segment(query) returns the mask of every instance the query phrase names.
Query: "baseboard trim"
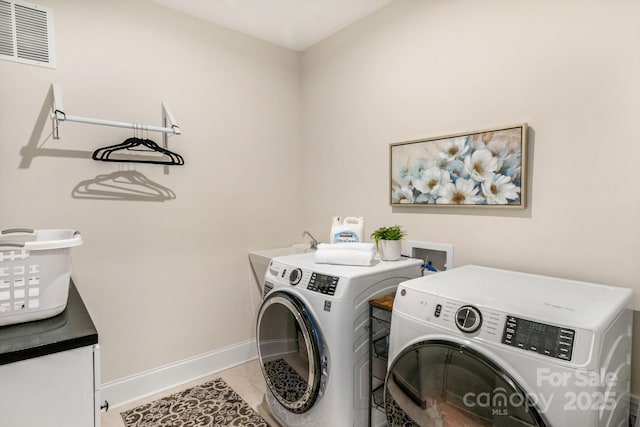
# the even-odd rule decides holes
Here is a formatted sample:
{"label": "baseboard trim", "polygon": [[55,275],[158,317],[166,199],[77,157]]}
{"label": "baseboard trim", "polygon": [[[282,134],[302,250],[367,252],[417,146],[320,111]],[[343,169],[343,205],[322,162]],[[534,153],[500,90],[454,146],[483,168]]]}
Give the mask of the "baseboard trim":
{"label": "baseboard trim", "polygon": [[233,367],[257,358],[257,352],[255,340],[250,340],[245,342],[230,346],[137,374],[117,380],[102,384],[100,392],[100,402],[108,401],[111,409],[162,391]]}

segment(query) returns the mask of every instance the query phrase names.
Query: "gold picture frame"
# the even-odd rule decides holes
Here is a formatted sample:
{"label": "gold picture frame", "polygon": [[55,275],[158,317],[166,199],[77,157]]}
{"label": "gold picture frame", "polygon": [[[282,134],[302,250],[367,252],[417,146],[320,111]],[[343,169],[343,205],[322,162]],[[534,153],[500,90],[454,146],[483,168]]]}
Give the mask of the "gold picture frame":
{"label": "gold picture frame", "polygon": [[390,206],[479,207],[492,208],[501,207],[521,209],[526,208],[526,181],[527,123],[518,125],[480,131],[463,133],[390,144]]}

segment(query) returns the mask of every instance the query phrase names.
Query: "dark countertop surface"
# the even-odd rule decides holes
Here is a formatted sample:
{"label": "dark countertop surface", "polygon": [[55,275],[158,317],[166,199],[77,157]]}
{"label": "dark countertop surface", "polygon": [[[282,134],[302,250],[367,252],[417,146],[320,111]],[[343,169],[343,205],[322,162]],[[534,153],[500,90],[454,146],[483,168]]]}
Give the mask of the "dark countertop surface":
{"label": "dark countertop surface", "polygon": [[98,343],[98,333],[91,318],[72,280],[69,287],[69,296],[67,306],[63,312],[53,317],[36,321],[4,326],[0,327],[0,365],[42,356]]}

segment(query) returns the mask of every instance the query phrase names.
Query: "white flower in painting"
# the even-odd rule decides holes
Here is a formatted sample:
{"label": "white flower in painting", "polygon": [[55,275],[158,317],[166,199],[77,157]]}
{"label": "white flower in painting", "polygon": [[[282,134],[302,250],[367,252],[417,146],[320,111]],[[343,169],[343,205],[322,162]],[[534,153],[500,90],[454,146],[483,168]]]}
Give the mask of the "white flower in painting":
{"label": "white flower in painting", "polygon": [[461,177],[463,178],[467,178],[470,176],[466,172],[464,166],[464,162],[461,160],[455,160],[450,162],[446,165],[446,169],[450,174],[452,176],[452,180],[455,180]]}
{"label": "white flower in painting", "polygon": [[520,165],[514,165],[513,167],[509,166],[503,165],[503,174],[510,177],[515,181],[513,182],[519,182],[521,178],[521,169]]}
{"label": "white flower in painting", "polygon": [[513,200],[518,199],[521,188],[513,184],[511,177],[502,175],[494,174],[492,178],[482,183],[482,191],[486,198],[487,204],[508,204],[508,200]]}
{"label": "white flower in painting", "polygon": [[520,180],[521,170],[521,161],[522,153],[520,148],[521,147],[517,146],[504,151],[501,168],[497,170],[501,172],[501,174],[506,175],[512,177],[516,181]]}
{"label": "white flower in painting", "polygon": [[451,182],[441,186],[439,194],[440,196],[435,202],[439,204],[478,204],[482,201],[482,197],[477,195],[479,190],[474,181],[469,179],[460,178],[456,180],[455,184]]}
{"label": "white flower in painting", "polygon": [[424,194],[429,194],[434,196],[438,195],[441,185],[452,181],[451,180],[449,174],[446,170],[441,169],[437,167],[432,167],[425,171],[424,171],[419,179],[413,180],[413,186],[419,191]]}
{"label": "white flower in painting", "polygon": [[400,185],[404,186],[409,184],[411,180],[410,172],[408,167],[406,166],[400,166],[400,167],[397,173],[397,181],[398,179]]}
{"label": "white flower in painting", "polygon": [[427,170],[430,166],[425,160],[420,159],[415,162],[409,169],[408,174],[411,181],[415,179],[419,179],[419,178],[423,172]]}
{"label": "white flower in painting", "polygon": [[467,137],[448,138],[443,144],[442,149],[439,156],[448,161],[452,161],[456,159],[461,158],[467,153],[470,147],[467,144]]}
{"label": "white flower in painting", "polygon": [[469,146],[471,151],[476,151],[487,148],[486,147],[486,145],[482,138],[482,134],[475,134],[469,136],[468,143]]}
{"label": "white flower in painting", "polygon": [[478,182],[482,182],[491,178],[494,173],[497,169],[498,165],[497,159],[493,157],[492,153],[487,149],[483,149],[474,152],[471,156],[467,156],[464,161],[465,165],[465,169],[472,179]]}
{"label": "white flower in painting", "polygon": [[400,187],[394,187],[392,195],[392,203],[414,203],[414,197],[412,189],[406,186],[402,186]]}
{"label": "white flower in painting", "polygon": [[492,152],[494,156],[494,157],[498,157],[503,156],[506,154],[507,150],[507,146],[505,142],[505,141],[499,139],[495,139],[490,141],[490,142],[486,144],[486,148]]}
{"label": "white flower in painting", "polygon": [[509,150],[508,150],[505,142],[499,139],[493,140],[486,144],[486,148],[490,151],[497,162],[496,172],[500,172],[503,167],[504,161],[509,155]]}
{"label": "white flower in painting", "polygon": [[421,193],[415,197],[414,203],[417,204],[431,204],[435,203],[435,201],[436,197],[431,195],[432,194],[425,194]]}

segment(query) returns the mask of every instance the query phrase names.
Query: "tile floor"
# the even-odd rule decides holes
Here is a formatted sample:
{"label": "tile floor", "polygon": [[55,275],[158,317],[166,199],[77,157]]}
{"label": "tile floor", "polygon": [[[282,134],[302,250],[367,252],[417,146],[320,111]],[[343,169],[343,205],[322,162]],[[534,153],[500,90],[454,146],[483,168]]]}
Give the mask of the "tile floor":
{"label": "tile floor", "polygon": [[131,403],[110,409],[108,412],[102,414],[101,421],[101,427],[124,427],[120,413],[138,406],[180,391],[215,378],[221,378],[234,390],[273,427],[279,427],[279,425],[270,415],[264,401],[265,385],[264,379],[258,361],[254,360],[227,370],[166,390],[162,392]]}

